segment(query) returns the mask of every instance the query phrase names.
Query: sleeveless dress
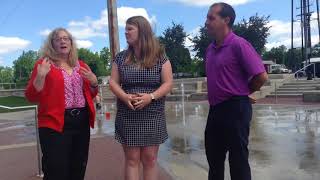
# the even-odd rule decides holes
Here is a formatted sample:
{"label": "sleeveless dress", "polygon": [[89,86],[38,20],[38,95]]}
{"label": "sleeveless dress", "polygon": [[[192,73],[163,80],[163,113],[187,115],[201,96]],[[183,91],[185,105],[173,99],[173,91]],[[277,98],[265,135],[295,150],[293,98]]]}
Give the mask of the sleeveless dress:
{"label": "sleeveless dress", "polygon": [[[115,121],[115,139],[120,143],[129,146],[137,147],[157,145],[162,144],[168,137],[165,116],[165,97],[156,100],[140,110],[132,110],[123,102],[119,98],[117,101],[117,111]],[[120,85],[125,92],[130,94],[141,93],[151,93],[158,89],[161,85],[161,75],[162,65],[169,59],[165,58],[161,59],[151,68],[140,68],[132,64],[125,64],[126,58],[128,54],[126,50],[121,52],[116,56],[115,61],[118,67]]]}

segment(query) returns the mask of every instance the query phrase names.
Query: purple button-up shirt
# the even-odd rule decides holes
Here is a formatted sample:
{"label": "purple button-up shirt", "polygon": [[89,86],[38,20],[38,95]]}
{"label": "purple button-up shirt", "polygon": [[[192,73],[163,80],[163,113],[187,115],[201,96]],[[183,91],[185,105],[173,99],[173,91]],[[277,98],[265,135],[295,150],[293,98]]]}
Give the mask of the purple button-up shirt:
{"label": "purple button-up shirt", "polygon": [[261,73],[266,72],[261,58],[254,49],[249,42],[242,38],[236,35],[232,32],[230,32],[225,39],[221,47],[216,47],[215,42],[211,43],[207,49],[206,54],[206,72],[207,76],[208,98],[210,105],[215,105],[229,99],[233,96],[250,95],[249,83],[253,76],[257,75]]}

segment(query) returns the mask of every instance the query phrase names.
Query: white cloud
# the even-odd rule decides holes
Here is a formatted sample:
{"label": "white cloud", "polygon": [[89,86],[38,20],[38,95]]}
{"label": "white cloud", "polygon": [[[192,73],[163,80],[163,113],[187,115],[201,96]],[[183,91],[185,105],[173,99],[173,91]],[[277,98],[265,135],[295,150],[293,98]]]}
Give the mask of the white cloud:
{"label": "white cloud", "polygon": [[[72,29],[68,29],[71,33],[76,38],[76,43],[78,48],[89,48],[93,46],[93,43],[91,41],[87,40],[85,40],[77,39],[77,37],[90,37],[85,34],[86,32],[89,33],[88,30],[85,30],[81,32],[77,31],[73,32]],[[48,36],[49,34],[52,30],[48,29],[44,30],[39,33],[44,36]],[[71,24],[73,26],[79,26],[83,25],[73,21],[68,24]],[[84,34],[81,34],[82,33]]]}
{"label": "white cloud", "polygon": [[86,39],[96,37],[105,37],[108,35],[104,32],[101,32],[97,31],[94,29],[90,27],[78,28],[71,27],[69,28],[68,29],[73,36],[77,39]]}
{"label": "white cloud", "polygon": [[78,40],[76,41],[78,48],[89,48],[93,46],[93,43],[91,41],[87,40]]}
{"label": "white cloud", "polygon": [[0,65],[3,65],[4,63],[3,59],[2,58],[1,56],[0,59]]}
{"label": "white cloud", "polygon": [[214,3],[219,2],[223,2],[227,3],[231,5],[240,5],[245,4],[254,0],[221,0],[223,1],[219,0],[167,0],[172,2],[173,1],[178,2],[191,6],[209,6],[213,4]]}
{"label": "white cloud", "polygon": [[133,16],[142,16],[144,17],[152,24],[156,23],[156,18],[155,16],[151,16],[148,14],[146,9],[142,8],[123,7],[120,7],[117,12],[118,14],[118,23],[120,27],[125,27],[125,23],[127,19]]}
{"label": "white cloud", "polygon": [[193,30],[188,33],[187,32],[187,36],[185,40],[185,46],[189,48],[190,46],[192,49],[193,44],[194,45],[190,39],[192,39],[199,34],[200,29],[201,27],[199,26],[193,29]]}
{"label": "white cloud", "polygon": [[[100,18],[95,20],[89,17],[85,17],[84,20],[80,21],[72,21],[68,24],[68,28],[73,35],[77,38],[82,39],[94,37],[105,37],[107,36],[108,26],[108,14],[107,9],[106,9],[101,12]],[[143,8],[121,7],[117,9],[118,21],[118,26],[124,29],[126,20],[130,17],[139,15],[145,17],[152,25],[156,23],[156,17],[154,16],[150,16],[147,12],[147,10]]]}
{"label": "white cloud", "polygon": [[[268,39],[268,43],[267,43],[265,48],[270,49],[273,47],[277,47],[281,45],[284,45],[291,49],[291,22],[282,21],[280,20],[271,20],[268,25],[271,26],[270,31],[270,35]],[[294,36],[293,41],[294,47],[301,47],[301,31],[300,22],[296,22],[294,23],[293,34]],[[311,37],[311,41],[312,45],[318,43],[318,28],[317,23],[316,21],[312,21],[310,25],[311,27],[311,32],[312,36]],[[316,13],[312,13],[312,17],[316,17]]]}
{"label": "white cloud", "polygon": [[0,36],[0,54],[4,54],[13,52],[19,50],[24,49],[30,45],[31,43],[30,41],[22,39],[18,37],[8,37]]}
{"label": "white cloud", "polygon": [[196,56],[195,55],[195,51],[194,53],[193,48],[194,43],[191,40],[196,36],[199,34],[200,30],[200,28],[202,27],[198,26],[188,33],[187,32],[187,36],[185,40],[185,48],[186,46],[189,50],[192,57]]}
{"label": "white cloud", "polygon": [[[99,28],[96,24],[96,21],[98,20],[93,20],[91,17],[87,16],[81,21],[70,21],[68,24],[68,28],[67,28],[73,36],[74,36],[78,39],[86,39],[96,37],[105,37],[107,36],[106,29],[107,31],[107,26],[103,27],[103,25],[102,24]],[[102,20],[101,22],[103,22]]]}
{"label": "white cloud", "polygon": [[[285,45],[287,48],[291,48],[291,39],[289,38],[284,39],[283,41],[279,41],[279,40],[271,42],[266,44],[266,47],[269,51],[272,47],[278,47],[282,45]],[[301,37],[294,37],[293,40],[294,47],[301,47]],[[314,45],[318,43],[318,35],[312,35],[311,37],[312,45]]]}
{"label": "white cloud", "polygon": [[[96,19],[92,19],[91,17],[87,16],[82,19],[84,20],[73,20],[68,23],[67,28],[72,34],[77,39],[82,39],[82,40],[95,37],[107,37],[108,29],[108,14],[107,9],[104,9],[101,13],[100,18]],[[128,18],[132,16],[140,15],[146,18],[152,25],[153,27],[156,22],[156,17],[154,16],[150,16],[145,8],[141,8],[123,7],[119,7],[117,11],[118,19],[118,23],[119,27],[123,28],[125,27],[125,23]],[[41,30],[40,35],[48,36],[47,35],[49,34],[50,30],[51,29],[46,29],[42,31]]]}
{"label": "white cloud", "polygon": [[47,29],[40,31],[40,35],[43,36],[48,36],[50,34],[51,30],[50,29]]}

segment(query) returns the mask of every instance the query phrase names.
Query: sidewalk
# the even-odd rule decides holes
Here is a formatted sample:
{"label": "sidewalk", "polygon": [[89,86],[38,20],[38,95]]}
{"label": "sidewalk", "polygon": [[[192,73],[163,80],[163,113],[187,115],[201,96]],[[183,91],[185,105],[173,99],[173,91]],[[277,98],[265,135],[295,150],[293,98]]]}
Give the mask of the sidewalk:
{"label": "sidewalk", "polygon": [[[109,136],[105,136],[91,139],[89,160],[87,168],[85,180],[124,180],[124,157],[121,145],[115,142],[113,137]],[[33,180],[42,179],[36,177],[37,171],[37,161],[36,146],[32,143],[24,143],[26,144],[0,146],[0,180]],[[173,180],[160,166],[159,176],[159,180]]]}

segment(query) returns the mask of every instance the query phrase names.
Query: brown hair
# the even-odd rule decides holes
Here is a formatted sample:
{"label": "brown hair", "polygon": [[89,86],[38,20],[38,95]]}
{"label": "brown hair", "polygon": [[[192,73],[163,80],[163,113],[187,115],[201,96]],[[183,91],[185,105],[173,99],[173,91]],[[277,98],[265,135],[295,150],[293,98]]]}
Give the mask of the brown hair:
{"label": "brown hair", "polygon": [[[158,40],[154,35],[151,28],[150,24],[147,19],[141,16],[133,16],[126,21],[126,24],[132,25],[137,27],[138,29],[138,44],[140,51],[140,65],[143,67],[150,68],[156,64],[159,60],[165,56],[164,48],[161,46]],[[128,47],[128,57],[126,63],[130,63],[129,64],[134,62],[134,50],[133,48],[130,44]]]}
{"label": "brown hair", "polygon": [[216,6],[220,6],[221,8],[220,13],[219,11],[219,15],[223,18],[229,17],[230,19],[230,20],[228,24],[228,25],[231,29],[233,25],[236,17],[236,15],[235,11],[232,6],[226,3],[220,2],[219,3],[215,3],[210,6],[210,8],[212,8]]}
{"label": "brown hair", "polygon": [[60,31],[63,31],[68,34],[68,36],[70,39],[71,43],[71,47],[68,58],[68,64],[73,67],[77,65],[76,64],[78,60],[77,47],[74,39],[70,32],[69,32],[64,28],[56,28],[48,35],[47,39],[43,45],[40,52],[42,57],[48,57],[53,60],[58,60],[59,58],[58,54],[54,48],[53,47],[53,39],[57,36]]}

